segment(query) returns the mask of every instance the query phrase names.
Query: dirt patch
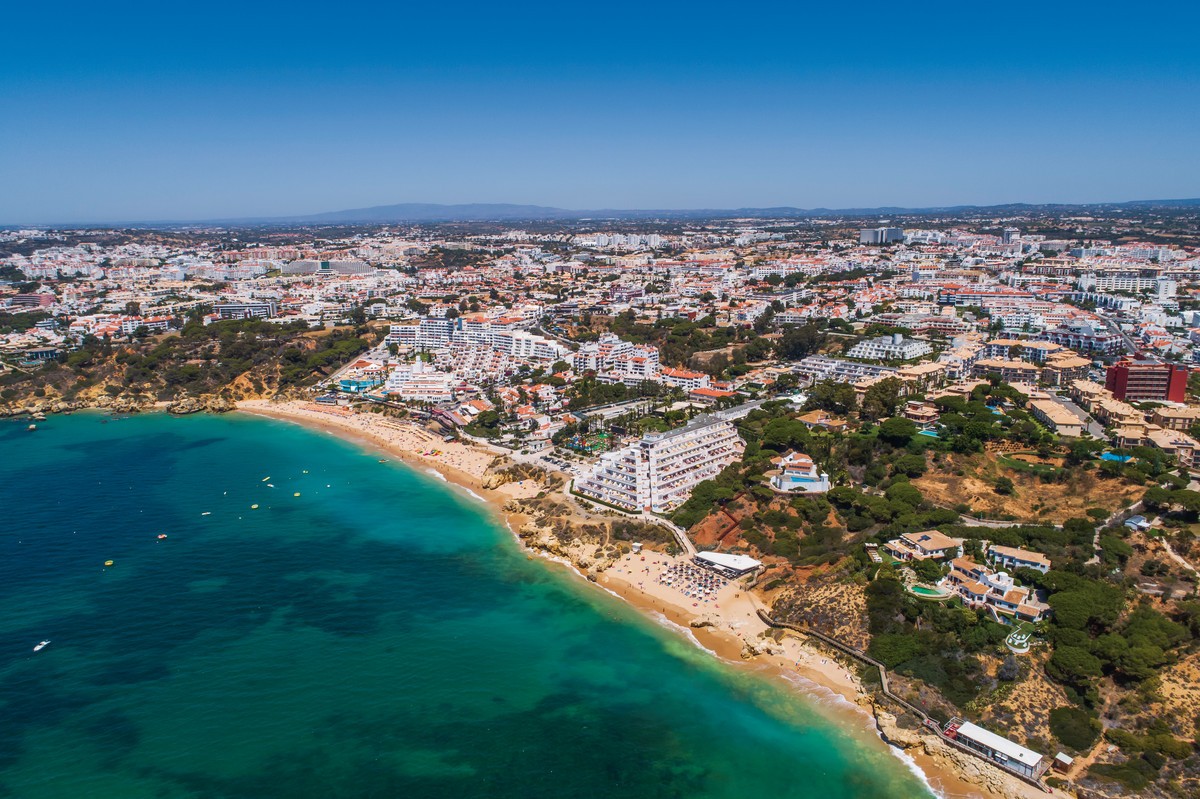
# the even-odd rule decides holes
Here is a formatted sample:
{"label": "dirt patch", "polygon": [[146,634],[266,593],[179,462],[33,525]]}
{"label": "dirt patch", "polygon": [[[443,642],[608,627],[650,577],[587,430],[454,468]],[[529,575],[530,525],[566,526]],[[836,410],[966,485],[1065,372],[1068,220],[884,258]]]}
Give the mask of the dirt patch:
{"label": "dirt patch", "polygon": [[1060,457],[1052,457],[1044,458],[1035,454],[1027,453],[1015,453],[1008,456],[1012,459],[1035,464],[1045,464],[1057,467],[1061,467],[1064,463],[1064,459]]}
{"label": "dirt patch", "polygon": [[1158,692],[1162,699],[1162,717],[1171,719],[1177,735],[1189,736],[1194,734],[1195,726],[1194,722],[1200,717],[1200,653],[1191,653],[1161,672],[1161,684]]}
{"label": "dirt patch", "polygon": [[1051,682],[1044,672],[1043,666],[1049,652],[1036,649],[1028,655],[1017,657],[1022,669],[1022,676],[1009,688],[1005,688],[1003,698],[987,707],[981,718],[985,723],[992,722],[999,728],[1005,729],[1008,737],[1019,743],[1044,747],[1053,739],[1048,726],[1049,710],[1071,704],[1061,686]]}
{"label": "dirt patch", "polygon": [[[789,585],[780,590],[773,603],[773,615],[794,624],[808,626],[832,636],[854,647],[865,650],[870,640],[867,624],[865,587],[853,582],[829,582],[829,576],[819,569],[807,573],[807,579],[796,579]],[[798,571],[795,576],[799,578],[805,571]]]}
{"label": "dirt patch", "polygon": [[[1002,466],[995,455],[989,453],[967,456],[950,456],[940,467],[913,481],[929,501],[949,508],[964,504],[993,518],[1008,515],[1020,521],[1053,523],[1057,524],[1073,517],[1083,517],[1089,508],[1099,507],[1111,512],[1137,501],[1145,491],[1144,487],[1131,484],[1122,479],[1100,477],[1094,470],[1070,469],[1064,482],[1046,482],[1031,474],[1018,472]],[[994,492],[995,482],[1000,477],[1007,477],[1013,481],[1014,491],[1010,496]]]}

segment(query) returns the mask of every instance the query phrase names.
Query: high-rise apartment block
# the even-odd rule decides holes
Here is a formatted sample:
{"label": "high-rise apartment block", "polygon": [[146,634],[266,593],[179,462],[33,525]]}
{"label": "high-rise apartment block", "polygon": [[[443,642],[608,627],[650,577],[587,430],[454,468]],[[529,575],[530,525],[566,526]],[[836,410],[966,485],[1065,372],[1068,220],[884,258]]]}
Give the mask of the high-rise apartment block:
{"label": "high-rise apartment block", "polygon": [[631,511],[648,510],[657,513],[668,512],[688,499],[693,488],[703,480],[714,478],[726,467],[740,458],[745,446],[733,424],[717,415],[701,415],[682,428],[667,432],[645,434],[642,439],[620,450],[604,454],[590,472],[578,481],[575,488],[579,494]]}
{"label": "high-rise apartment block", "polygon": [[1178,402],[1185,402],[1188,373],[1188,367],[1150,360],[1139,360],[1125,359],[1107,368],[1105,387],[1119,400],[1164,400]]}
{"label": "high-rise apartment block", "polygon": [[886,244],[905,240],[903,228],[882,227],[870,229],[860,229],[860,243],[870,245]]}

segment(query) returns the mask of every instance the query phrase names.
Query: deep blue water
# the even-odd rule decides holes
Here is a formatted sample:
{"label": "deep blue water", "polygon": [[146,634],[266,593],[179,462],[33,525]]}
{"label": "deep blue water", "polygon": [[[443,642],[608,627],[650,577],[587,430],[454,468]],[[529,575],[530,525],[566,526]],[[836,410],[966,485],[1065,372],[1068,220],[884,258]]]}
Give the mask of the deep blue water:
{"label": "deep blue water", "polygon": [[[807,700],[765,679],[733,669],[565,572],[526,557],[480,506],[431,478],[324,434],[258,418],[148,415],[107,422],[97,413],[52,418],[28,433],[25,421],[0,424],[0,797],[681,797],[911,797],[925,794],[921,785],[877,740],[829,721]],[[31,649],[42,638],[53,642],[40,653]]]}

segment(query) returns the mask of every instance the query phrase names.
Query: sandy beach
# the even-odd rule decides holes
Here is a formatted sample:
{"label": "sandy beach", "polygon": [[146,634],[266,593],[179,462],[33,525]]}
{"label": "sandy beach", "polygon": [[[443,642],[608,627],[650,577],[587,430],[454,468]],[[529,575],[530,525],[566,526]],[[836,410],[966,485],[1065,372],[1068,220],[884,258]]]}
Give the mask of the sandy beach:
{"label": "sandy beach", "polygon": [[488,469],[502,454],[469,442],[449,441],[413,423],[375,414],[355,413],[346,407],[295,401],[281,403],[262,400],[248,400],[237,403],[239,411],[294,421],[363,442],[368,442],[409,463],[435,469],[449,481],[478,493],[487,492],[492,500],[502,503],[510,498],[521,498],[535,495],[542,489],[532,480],[508,483],[495,489],[483,489],[483,482]]}
{"label": "sandy beach", "polygon": [[[768,628],[756,615],[761,601],[735,580],[700,586],[698,577],[688,574],[689,559],[647,550],[638,554],[627,553],[595,578],[599,585],[650,615],[658,615],[683,628],[688,628],[702,646],[729,663],[788,682],[790,686],[813,697],[821,713],[847,724],[876,731],[870,696],[858,680],[856,666],[818,643],[794,633],[763,637]],[[544,489],[535,480],[507,483],[495,488],[484,488],[488,468],[502,465],[503,454],[469,442],[444,442],[441,437],[412,423],[340,407],[295,401],[284,403],[256,400],[237,403],[240,411],[299,423],[377,448],[419,468],[434,469],[448,481],[487,502],[515,535],[528,518],[504,508],[509,499],[531,497]],[[1030,786],[1014,785],[1014,792],[993,793],[967,780],[917,749],[908,752],[938,794],[951,799],[997,796],[1046,796]]]}

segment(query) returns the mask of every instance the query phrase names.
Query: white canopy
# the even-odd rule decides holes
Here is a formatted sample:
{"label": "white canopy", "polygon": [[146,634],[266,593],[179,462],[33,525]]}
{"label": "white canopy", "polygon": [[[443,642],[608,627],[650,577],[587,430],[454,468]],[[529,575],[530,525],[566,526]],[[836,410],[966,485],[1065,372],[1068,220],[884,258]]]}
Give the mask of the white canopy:
{"label": "white canopy", "polygon": [[734,554],[702,551],[697,553],[696,558],[705,561],[722,568],[742,572],[749,571],[762,566],[761,562],[747,556]]}

